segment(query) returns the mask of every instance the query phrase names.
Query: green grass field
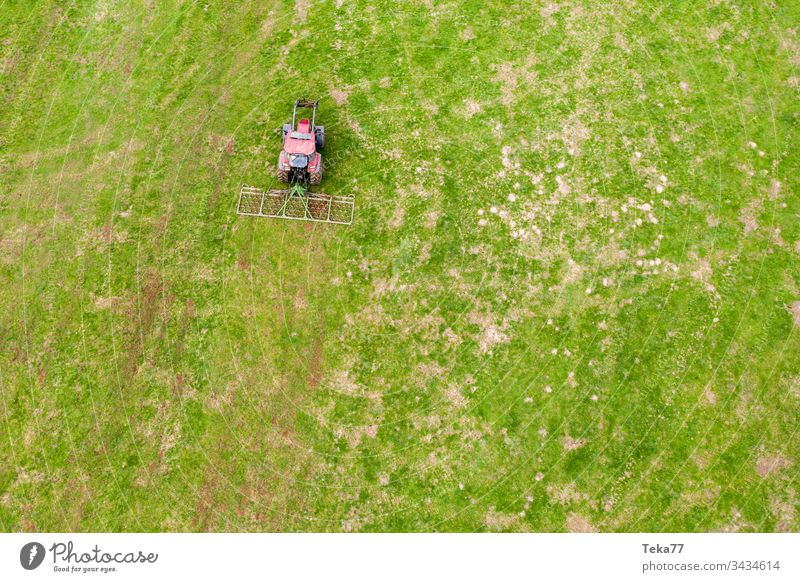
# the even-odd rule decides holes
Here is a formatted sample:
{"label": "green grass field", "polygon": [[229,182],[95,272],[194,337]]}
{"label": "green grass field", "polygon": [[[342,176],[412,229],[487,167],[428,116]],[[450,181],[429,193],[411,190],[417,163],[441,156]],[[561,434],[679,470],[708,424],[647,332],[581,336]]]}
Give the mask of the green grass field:
{"label": "green grass field", "polygon": [[[655,2],[341,1],[0,1],[0,530],[12,531],[799,531],[800,504],[800,3],[755,1]],[[251,218],[235,214],[240,183],[273,187],[280,128],[301,96],[318,99],[327,134],[325,192],[356,195],[356,219],[350,228]]]}

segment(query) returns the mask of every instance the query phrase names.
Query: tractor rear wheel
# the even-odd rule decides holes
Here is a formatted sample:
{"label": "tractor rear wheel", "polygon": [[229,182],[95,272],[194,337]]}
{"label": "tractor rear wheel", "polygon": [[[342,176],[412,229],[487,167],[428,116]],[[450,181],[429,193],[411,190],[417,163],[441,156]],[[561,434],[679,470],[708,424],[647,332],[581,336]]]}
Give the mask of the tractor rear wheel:
{"label": "tractor rear wheel", "polygon": [[287,183],[289,182],[289,175],[288,171],[278,170],[277,174],[277,178],[280,182]]}
{"label": "tractor rear wheel", "polygon": [[324,126],[316,126],[315,131],[315,143],[316,149],[320,150],[324,149],[325,141],[325,130]]}
{"label": "tractor rear wheel", "polygon": [[324,161],[320,160],[318,171],[314,173],[310,173],[310,183],[317,185],[321,183],[323,174],[323,162]]}

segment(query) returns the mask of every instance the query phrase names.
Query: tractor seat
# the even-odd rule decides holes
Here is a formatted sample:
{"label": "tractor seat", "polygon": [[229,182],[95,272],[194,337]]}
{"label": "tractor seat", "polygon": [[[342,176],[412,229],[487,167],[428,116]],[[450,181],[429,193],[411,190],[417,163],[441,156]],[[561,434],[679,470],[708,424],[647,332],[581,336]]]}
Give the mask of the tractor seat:
{"label": "tractor seat", "polygon": [[297,130],[298,132],[303,133],[309,133],[311,132],[309,119],[300,119],[298,123]]}

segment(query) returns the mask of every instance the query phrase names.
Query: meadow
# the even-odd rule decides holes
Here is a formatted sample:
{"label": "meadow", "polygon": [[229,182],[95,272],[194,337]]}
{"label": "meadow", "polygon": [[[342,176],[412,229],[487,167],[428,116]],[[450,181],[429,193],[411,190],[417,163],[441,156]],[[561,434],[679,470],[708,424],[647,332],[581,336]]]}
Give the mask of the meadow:
{"label": "meadow", "polygon": [[[0,531],[800,531],[800,154],[800,3],[734,0],[657,2],[631,0],[511,3],[488,0],[112,1],[0,0]],[[297,97],[320,99],[319,120],[327,128],[325,193],[355,195],[355,221],[348,227],[242,217],[235,213],[241,183],[272,187],[282,127]]]}

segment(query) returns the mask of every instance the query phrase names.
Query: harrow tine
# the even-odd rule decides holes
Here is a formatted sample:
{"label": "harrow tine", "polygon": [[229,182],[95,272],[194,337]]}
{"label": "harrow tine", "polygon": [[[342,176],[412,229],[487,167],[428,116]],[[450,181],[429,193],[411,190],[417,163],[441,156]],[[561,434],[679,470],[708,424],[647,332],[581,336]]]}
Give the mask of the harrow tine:
{"label": "harrow tine", "polygon": [[301,194],[296,188],[279,190],[270,190],[266,191],[247,185],[242,185],[237,210],[238,215],[297,220],[301,220],[332,224],[349,225],[353,222],[355,200],[353,196],[330,195],[322,193],[305,192]]}

